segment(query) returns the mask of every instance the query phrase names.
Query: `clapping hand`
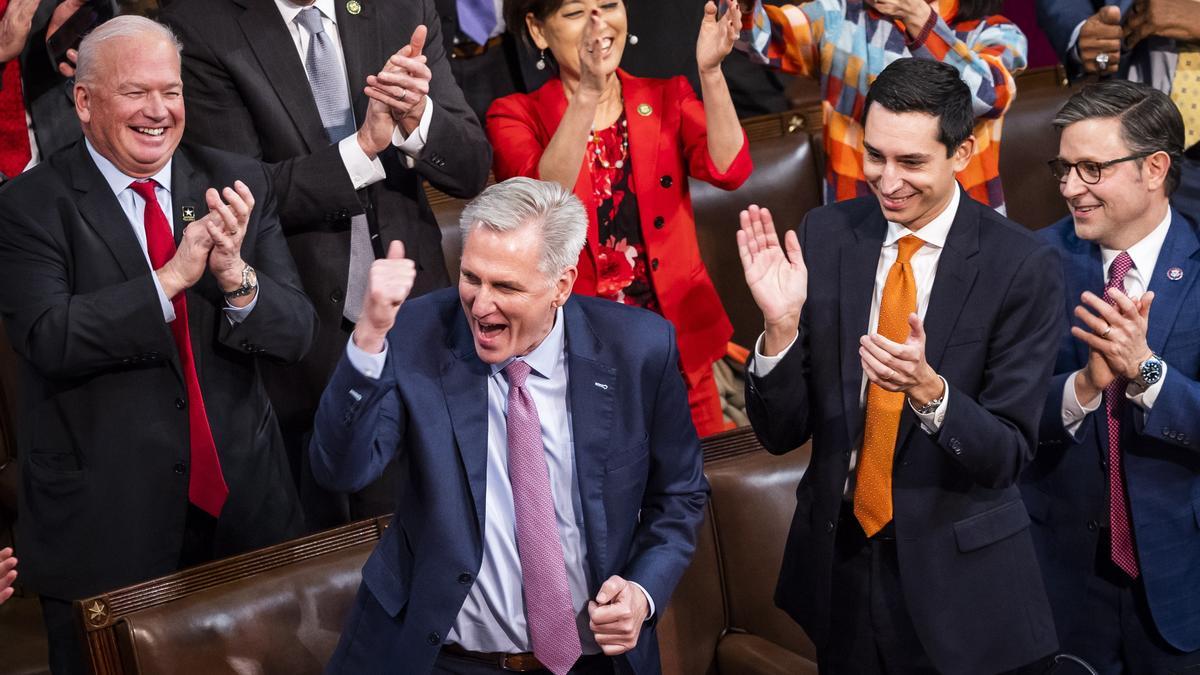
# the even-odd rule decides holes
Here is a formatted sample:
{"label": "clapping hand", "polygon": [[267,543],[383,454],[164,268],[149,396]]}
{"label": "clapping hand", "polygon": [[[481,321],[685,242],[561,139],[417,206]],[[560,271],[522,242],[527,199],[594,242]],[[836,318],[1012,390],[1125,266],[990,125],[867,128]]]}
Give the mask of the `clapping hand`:
{"label": "clapping hand", "polygon": [[432,73],[427,64],[427,59],[423,52],[428,29],[420,24],[414,31],[408,44],[391,56],[380,73],[368,76],[365,92],[370,98],[387,106],[394,121],[406,136],[416,129],[425,110],[432,77]]}
{"label": "clapping hand", "polygon": [[0,19],[0,64],[4,64],[18,57],[24,49],[30,32],[32,19],[40,0],[11,0]]}
{"label": "clapping hand", "polygon": [[764,315],[765,331],[764,349],[767,356],[776,354],[789,344],[798,330],[800,314],[807,297],[807,270],[795,231],[789,230],[785,236],[786,251],[780,244],[769,210],[752,205],[740,213],[740,229],[737,233],[737,244],[747,284],[756,303]]}
{"label": "clapping hand", "polygon": [[723,60],[731,51],[740,33],[742,25],[742,13],[738,2],[730,2],[723,16],[717,19],[717,7],[713,0],[708,0],[705,5],[703,18],[696,45],[696,54],[697,64],[701,73],[709,72],[719,68]]}

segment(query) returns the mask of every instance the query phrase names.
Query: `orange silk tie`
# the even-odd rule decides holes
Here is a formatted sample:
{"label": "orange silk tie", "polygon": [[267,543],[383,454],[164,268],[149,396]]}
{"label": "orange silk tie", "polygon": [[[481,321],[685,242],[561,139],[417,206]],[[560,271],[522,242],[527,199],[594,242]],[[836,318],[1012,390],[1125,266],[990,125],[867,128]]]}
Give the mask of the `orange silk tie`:
{"label": "orange silk tie", "polygon": [[[857,478],[854,497],[854,513],[868,537],[872,536],[893,519],[892,476],[894,453],[900,418],[905,399],[905,393],[887,391],[873,383],[868,383],[864,436],[857,469]],[[885,338],[903,344],[909,336],[908,316],[917,310],[917,288],[910,259],[925,242],[910,234],[898,240],[898,257],[888,272],[882,295],[877,332]]]}

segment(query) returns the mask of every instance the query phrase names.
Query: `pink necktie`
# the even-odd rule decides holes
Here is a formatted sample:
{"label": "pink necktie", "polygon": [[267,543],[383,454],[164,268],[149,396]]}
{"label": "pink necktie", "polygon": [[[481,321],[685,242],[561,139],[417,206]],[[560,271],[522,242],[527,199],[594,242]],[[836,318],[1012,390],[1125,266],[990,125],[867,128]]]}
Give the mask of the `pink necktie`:
{"label": "pink necktie", "polygon": [[524,384],[532,368],[524,361],[513,361],[505,369],[509,384],[507,419],[508,471],[512,486],[519,559],[521,564],[527,621],[535,655],[545,668],[557,675],[566,675],[582,653],[555,514],[537,408]]}
{"label": "pink necktie", "polygon": [[[1124,484],[1123,457],[1120,449],[1121,417],[1128,379],[1119,375],[1105,388],[1104,397],[1107,420],[1111,558],[1116,565],[1132,578],[1136,579],[1139,575],[1138,565],[1133,540],[1131,522]],[[1109,280],[1105,288],[1105,299],[1112,305],[1116,304],[1108,291],[1115,288],[1125,294],[1124,277],[1133,267],[1132,259],[1127,252],[1121,252],[1112,262],[1109,272]]]}
{"label": "pink necktie", "polygon": [[[228,494],[228,488],[224,479],[207,416],[195,366],[187,317],[186,292],[180,292],[172,301],[176,318],[169,325],[177,347],[187,389],[189,424],[190,456],[189,501],[214,517],[219,516]],[[145,201],[144,224],[148,254],[153,268],[158,270],[174,256],[176,249],[172,229],[161,209],[155,194],[155,183],[152,179],[132,182],[130,188]]]}

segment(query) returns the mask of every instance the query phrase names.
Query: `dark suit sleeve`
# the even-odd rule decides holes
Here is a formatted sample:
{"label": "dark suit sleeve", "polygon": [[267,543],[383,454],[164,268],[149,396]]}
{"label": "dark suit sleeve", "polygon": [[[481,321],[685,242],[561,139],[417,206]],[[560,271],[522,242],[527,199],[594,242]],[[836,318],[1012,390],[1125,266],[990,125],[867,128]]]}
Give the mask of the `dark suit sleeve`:
{"label": "dark suit sleeve", "polygon": [[276,201],[270,186],[270,180],[264,171],[260,182],[263,193],[256,204],[258,213],[253,255],[246,260],[257,272],[259,292],[254,309],[239,323],[220,320],[219,341],[236,349],[269,357],[285,363],[295,363],[305,355],[315,339],[318,321],[313,305],[302,289],[300,279],[285,241],[276,211]]}
{"label": "dark suit sleeve", "polygon": [[[435,187],[453,197],[472,198],[484,188],[491,163],[491,149],[479,121],[469,106],[451,71],[444,48],[440,21],[430,0],[423,2],[423,23],[429,28],[424,50],[432,74],[429,97],[435,106],[430,123],[429,136],[414,168]],[[394,147],[389,152],[398,152]]]}
{"label": "dark suit sleeve", "polygon": [[[238,90],[235,78],[227,71],[225,62],[216,52],[202,26],[176,19],[170,12],[162,15],[185,45],[182,62],[182,72],[187,110],[186,139],[194,143],[221,149],[261,160],[264,153],[255,119]],[[324,223],[327,214],[344,211],[349,215],[360,215],[364,210],[336,144],[330,144],[311,154],[269,164],[279,207],[279,217],[289,228]]]}
{"label": "dark suit sleeve", "polygon": [[[83,377],[109,369],[164,359],[175,349],[148,265],[144,275],[85,294],[73,294],[72,261],[66,243],[55,239],[43,224],[21,209],[13,189],[0,193],[0,269],[5,283],[0,283],[0,308],[12,346],[45,378]],[[38,189],[25,182],[20,190]]]}
{"label": "dark suit sleeve", "polygon": [[1195,451],[1200,443],[1200,417],[1197,413],[1200,408],[1200,383],[1168,364],[1166,375],[1156,401],[1148,416],[1143,416],[1136,407],[1134,429],[1138,433],[1175,446]]}
{"label": "dark suit sleeve", "polygon": [[990,338],[982,389],[976,399],[951,385],[945,419],[935,439],[952,459],[960,463],[978,484],[996,488],[1012,485],[1035,454],[1038,422],[1044,408],[1056,350],[1065,328],[1063,275],[1057,253],[1048,245],[1041,245],[1022,261],[1007,291]]}
{"label": "dark suit sleeve", "polygon": [[317,483],[326,489],[337,492],[356,492],[375,481],[392,459],[404,434],[408,419],[406,411],[398,398],[391,346],[379,379],[373,379],[361,374],[343,353],[321,398],[315,418],[314,429],[309,448],[310,463]]}
{"label": "dark suit sleeve", "polygon": [[661,349],[664,356],[655,399],[649,437],[649,473],[641,508],[640,522],[634,535],[630,560],[625,569],[625,577],[640,584],[652,596],[659,617],[669,601],[675,587],[690,561],[695,548],[696,532],[703,518],[708,495],[708,486],[703,474],[701,449],[691,418],[686,392],[679,370],[674,329],[665,330],[666,343]]}
{"label": "dark suit sleeve", "polygon": [[1098,3],[1088,0],[1038,0],[1036,4],[1038,23],[1049,39],[1060,61],[1066,66],[1073,77],[1082,74],[1079,68],[1069,54],[1070,40],[1072,34],[1077,26],[1099,10]]}
{"label": "dark suit sleeve", "polygon": [[[802,311],[798,335],[793,345],[765,378],[751,375],[751,365],[747,366],[745,387],[748,416],[758,439],[767,450],[774,454],[784,454],[803,445],[812,435],[810,424],[810,403],[808,385],[811,370],[807,345],[808,323],[808,310]],[[803,250],[808,250],[807,231],[808,215],[796,230]]]}

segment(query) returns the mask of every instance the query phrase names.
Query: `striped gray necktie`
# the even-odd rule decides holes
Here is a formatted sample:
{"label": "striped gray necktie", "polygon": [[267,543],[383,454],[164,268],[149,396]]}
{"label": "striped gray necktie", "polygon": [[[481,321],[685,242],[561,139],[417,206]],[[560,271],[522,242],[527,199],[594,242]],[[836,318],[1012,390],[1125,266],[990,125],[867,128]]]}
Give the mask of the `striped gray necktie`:
{"label": "striped gray necktie", "polygon": [[[329,35],[325,32],[320,11],[313,6],[300,11],[294,21],[309,33],[310,38],[305,60],[305,70],[322,123],[331,142],[336,143],[355,133],[356,128],[346,77]],[[370,265],[375,259],[367,217],[363,214],[351,217],[350,257],[343,316],[355,323],[360,316]]]}

